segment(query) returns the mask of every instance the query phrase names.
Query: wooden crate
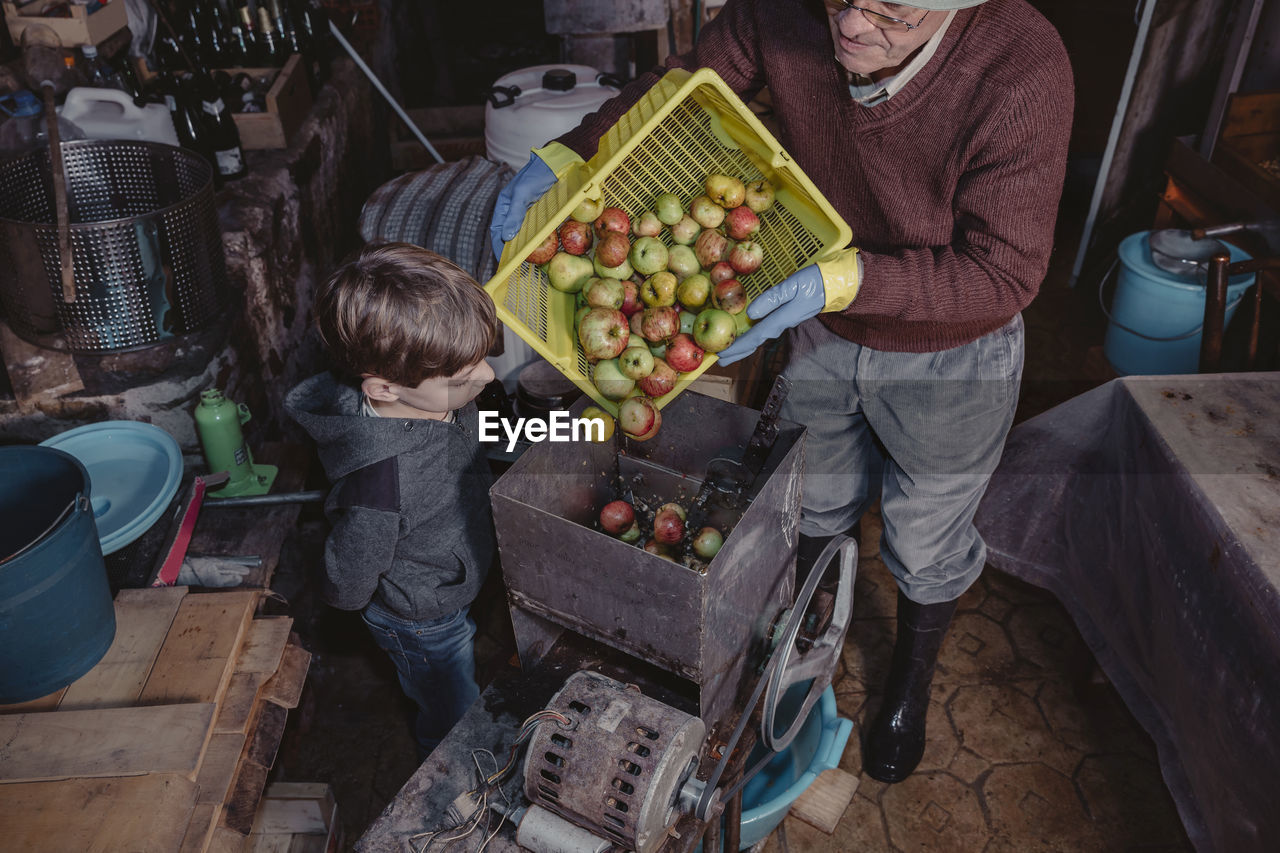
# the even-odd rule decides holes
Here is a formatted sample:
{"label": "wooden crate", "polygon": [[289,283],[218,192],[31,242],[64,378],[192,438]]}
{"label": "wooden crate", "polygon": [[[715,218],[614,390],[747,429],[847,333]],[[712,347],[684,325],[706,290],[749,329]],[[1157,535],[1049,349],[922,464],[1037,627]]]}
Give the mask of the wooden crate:
{"label": "wooden crate", "polygon": [[244,72],[255,78],[276,74],[266,97],[266,111],[259,113],[234,113],[233,117],[240,135],[242,148],[246,150],[287,148],[298,129],[309,113],[312,105],[311,94],[300,54],[293,54],[281,69],[267,68],[230,68],[225,70],[232,75]]}
{"label": "wooden crate", "polygon": [[220,833],[247,838],[282,734],[286,709],[296,706],[310,657],[292,635],[289,617],[254,617],[262,590],[239,590],[188,595],[184,587],[121,590],[115,601],[117,624],[116,638],[99,665],[65,689],[22,705],[0,706],[0,743],[5,744],[0,769],[0,824],[6,828],[6,843],[23,850],[141,850],[206,851]]}
{"label": "wooden crate", "polygon": [[37,23],[46,26],[58,36],[63,47],[101,43],[129,24],[124,0],[114,0],[88,15],[85,6],[73,4],[69,6],[71,18],[41,17],[41,11],[60,0],[39,0],[20,6],[6,0],[2,4],[7,26],[15,44],[20,44],[22,32],[29,26]]}
{"label": "wooden crate", "polygon": [[1275,209],[1280,210],[1280,171],[1266,168],[1263,163],[1280,161],[1280,89],[1247,93],[1237,93],[1231,96],[1221,132],[1211,160],[1226,172],[1239,180]]}

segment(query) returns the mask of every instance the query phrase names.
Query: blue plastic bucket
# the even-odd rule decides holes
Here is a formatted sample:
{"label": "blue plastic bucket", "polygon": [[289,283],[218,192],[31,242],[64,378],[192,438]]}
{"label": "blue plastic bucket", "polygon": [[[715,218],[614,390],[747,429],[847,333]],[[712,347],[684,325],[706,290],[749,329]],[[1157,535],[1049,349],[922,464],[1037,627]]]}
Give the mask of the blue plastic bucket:
{"label": "blue plastic bucket", "polygon": [[[1104,343],[1104,354],[1111,365],[1121,375],[1195,374],[1198,370],[1205,300],[1204,280],[1184,278],[1162,270],[1152,260],[1149,240],[1150,230],[1126,236],[1118,248],[1119,272]],[[1254,283],[1255,275],[1249,274],[1229,278],[1225,320],[1230,321],[1245,290]],[[1233,246],[1227,246],[1233,262],[1248,259],[1250,255]]]}
{"label": "blue plastic bucket", "polygon": [[24,702],[63,688],[95,666],[113,642],[116,627],[112,597],[90,502],[90,478],[78,459],[60,450],[34,446],[0,446],[0,596],[0,704]]}
{"label": "blue plastic bucket", "polygon": [[[791,744],[777,755],[744,786],[739,850],[746,850],[772,833],[785,817],[794,801],[805,792],[823,771],[837,767],[852,730],[852,721],[838,716],[834,691],[830,686],[822,694]],[[793,718],[808,691],[806,683],[794,685],[783,699],[779,709],[779,717],[784,720]],[[765,747],[758,745],[745,766],[751,767],[765,755]]]}

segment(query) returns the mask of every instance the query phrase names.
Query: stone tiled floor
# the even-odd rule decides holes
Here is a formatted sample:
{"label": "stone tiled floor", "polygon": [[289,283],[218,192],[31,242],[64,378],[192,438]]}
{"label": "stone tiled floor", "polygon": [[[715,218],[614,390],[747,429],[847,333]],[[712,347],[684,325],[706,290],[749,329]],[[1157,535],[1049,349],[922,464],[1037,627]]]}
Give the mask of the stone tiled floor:
{"label": "stone tiled floor", "polygon": [[879,518],[865,518],[853,619],[835,684],[838,712],[855,724],[839,767],[860,777],[857,792],[834,833],[829,836],[792,817],[759,846],[762,853],[796,853],[800,851],[1171,851],[1191,849],[1159,773],[1153,746],[1107,683],[1094,673],[1092,658],[1066,613],[1052,596],[990,568],[964,596],[942,649],[932,695],[925,755],[917,772],[902,783],[887,786],[861,773],[860,733],[877,709],[895,634],[895,584],[878,555]]}

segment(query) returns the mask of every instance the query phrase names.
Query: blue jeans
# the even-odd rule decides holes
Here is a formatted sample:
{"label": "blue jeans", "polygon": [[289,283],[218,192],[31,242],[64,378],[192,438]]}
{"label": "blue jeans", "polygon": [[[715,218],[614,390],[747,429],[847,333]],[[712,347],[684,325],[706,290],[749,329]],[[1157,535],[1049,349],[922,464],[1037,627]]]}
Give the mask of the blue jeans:
{"label": "blue jeans", "polygon": [[966,345],[934,353],[883,352],[855,344],[831,332],[815,318],[790,331],[791,358],[783,373],[793,382],[782,415],[807,427],[800,533],[809,536],[828,536],[847,531],[879,496],[883,523],[881,555],[905,596],[918,603],[931,604],[956,599],[980,576],[987,549],[972,520],[999,458],[1016,409],[1024,355],[1024,329],[1020,314],[1001,328]]}
{"label": "blue jeans", "polygon": [[475,679],[474,650],[475,622],[469,617],[469,608],[464,608],[439,619],[416,622],[400,618],[376,603],[370,603],[361,615],[377,644],[388,654],[395,666],[403,691],[418,707],[415,734],[422,760],[434,749],[480,695]]}

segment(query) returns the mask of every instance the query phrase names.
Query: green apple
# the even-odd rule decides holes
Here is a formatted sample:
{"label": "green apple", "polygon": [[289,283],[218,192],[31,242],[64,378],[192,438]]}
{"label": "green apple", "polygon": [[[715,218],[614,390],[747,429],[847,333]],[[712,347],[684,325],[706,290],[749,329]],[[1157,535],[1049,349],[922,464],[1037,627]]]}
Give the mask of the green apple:
{"label": "green apple", "polygon": [[644,345],[634,346],[629,345],[617,359],[619,367],[623,375],[633,380],[643,379],[652,373],[654,368],[654,357]]}
{"label": "green apple", "polygon": [[592,263],[587,257],[573,255],[563,252],[558,252],[547,265],[547,274],[551,286],[557,290],[568,293],[576,293],[580,291],[585,283],[591,278],[594,271]]}
{"label": "green apple", "polygon": [[670,226],[678,223],[684,214],[684,209],[679,197],[673,193],[667,192],[657,196],[654,201],[654,210],[659,220],[665,225]]}
{"label": "green apple", "polygon": [[709,276],[704,273],[698,272],[687,277],[680,284],[677,290],[677,298],[681,304],[691,311],[700,311],[706,304],[712,291],[712,285]]}
{"label": "green apple", "polygon": [[628,259],[624,258],[622,263],[614,267],[608,267],[604,265],[597,259],[593,257],[593,265],[595,274],[600,277],[614,278],[620,280],[624,280],[629,278],[633,275],[634,269]]}
{"label": "green apple", "polygon": [[754,323],[748,316],[746,310],[733,316],[735,321],[736,333],[739,336],[746,332]]}
{"label": "green apple", "polygon": [[570,218],[578,222],[591,224],[600,216],[604,209],[604,203],[602,199],[594,199],[588,198],[579,203],[579,204],[570,215]]}
{"label": "green apple", "polygon": [[625,375],[620,368],[618,358],[599,361],[595,366],[592,379],[596,387],[607,398],[613,400],[620,400],[626,397],[635,385],[634,380]]}
{"label": "green apple", "polygon": [[679,315],[680,319],[680,333],[692,335],[694,326],[696,321],[696,315],[689,311],[682,310]]}
{"label": "green apple", "polygon": [[620,309],[623,302],[625,293],[623,283],[617,279],[592,277],[584,288],[587,304],[592,307],[600,307]]}
{"label": "green apple", "polygon": [[732,344],[736,336],[736,325],[733,315],[720,309],[710,308],[698,314],[693,333],[695,342],[707,352],[718,353]]}
{"label": "green apple", "polygon": [[648,307],[674,306],[676,299],[677,277],[669,271],[663,270],[654,273],[647,278],[641,287],[640,292],[641,301]]}
{"label": "green apple", "polygon": [[657,237],[640,237],[633,243],[629,256],[630,262],[636,272],[648,276],[666,268],[668,260],[668,249]]}
{"label": "green apple", "polygon": [[694,249],[689,246],[677,244],[668,250],[667,269],[675,274],[678,280],[682,281],[689,276],[700,272],[701,268]]}

